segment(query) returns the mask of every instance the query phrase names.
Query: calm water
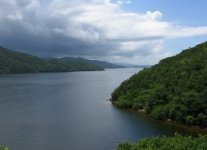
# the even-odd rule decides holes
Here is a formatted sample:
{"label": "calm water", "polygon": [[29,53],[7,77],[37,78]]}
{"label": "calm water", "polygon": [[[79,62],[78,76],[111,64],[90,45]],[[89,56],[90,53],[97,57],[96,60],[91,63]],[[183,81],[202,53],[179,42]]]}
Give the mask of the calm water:
{"label": "calm water", "polygon": [[34,74],[10,75],[4,75],[0,76],[0,143],[4,144],[9,146],[10,150],[96,150],[111,150],[115,148],[117,143],[124,140],[128,140],[135,141],[143,137],[166,134],[171,135],[177,130],[183,130],[183,129],[144,117],[128,111],[118,109],[112,106],[110,102],[106,101],[115,87],[116,87],[123,81],[138,71],[138,69],[116,69],[96,72],[76,72],[68,73]]}

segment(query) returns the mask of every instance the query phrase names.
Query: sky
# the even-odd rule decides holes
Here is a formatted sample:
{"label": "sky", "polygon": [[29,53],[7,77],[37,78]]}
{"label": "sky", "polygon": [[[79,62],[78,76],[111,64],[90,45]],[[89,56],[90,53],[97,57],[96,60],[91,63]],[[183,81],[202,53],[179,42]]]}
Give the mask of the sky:
{"label": "sky", "polygon": [[4,47],[31,54],[43,57],[81,57],[102,60],[112,62],[128,63],[140,65],[145,64],[152,65],[157,63],[162,59],[179,53],[184,49],[195,46],[197,44],[207,41],[207,8],[207,1],[187,0],[135,0],[0,0],[0,45]]}

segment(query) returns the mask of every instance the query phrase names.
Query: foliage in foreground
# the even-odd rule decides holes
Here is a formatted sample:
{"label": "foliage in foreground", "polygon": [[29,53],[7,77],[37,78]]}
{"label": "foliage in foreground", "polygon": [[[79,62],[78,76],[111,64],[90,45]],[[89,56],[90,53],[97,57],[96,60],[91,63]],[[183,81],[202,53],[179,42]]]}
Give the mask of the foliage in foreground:
{"label": "foliage in foreground", "polygon": [[188,125],[194,125],[199,126],[205,128],[207,127],[207,76],[207,42],[206,42],[189,49],[185,50],[176,56],[167,58],[160,61],[159,64],[152,66],[151,68],[145,69],[134,75],[129,79],[123,82],[112,94],[112,102],[119,107],[124,108],[132,108],[135,110],[141,110],[149,114],[156,119],[164,120],[169,119]]}
{"label": "foliage in foreground", "polygon": [[9,150],[8,147],[6,147],[0,146],[0,150]]}
{"label": "foliage in foreground", "polygon": [[117,146],[116,150],[207,150],[207,136],[200,136],[196,138],[190,137],[186,137],[179,135],[176,134],[175,136],[171,137],[164,137],[166,136],[161,137],[147,138],[143,139],[136,143],[131,143],[127,142],[121,143]]}

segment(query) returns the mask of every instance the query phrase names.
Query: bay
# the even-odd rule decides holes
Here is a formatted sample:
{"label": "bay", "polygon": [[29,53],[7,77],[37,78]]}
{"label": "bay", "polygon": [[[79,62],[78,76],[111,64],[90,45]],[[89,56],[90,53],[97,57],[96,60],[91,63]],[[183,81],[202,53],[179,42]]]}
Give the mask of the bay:
{"label": "bay", "polygon": [[127,79],[132,75],[140,70],[136,68],[130,68],[126,69],[109,69],[105,71],[85,72],[53,73],[29,74],[1,75],[0,78],[0,144],[4,144],[8,146],[10,150],[70,150],[113,150],[119,142],[127,140],[135,141],[144,137],[148,137],[160,135],[172,135],[176,132],[189,132],[183,127],[177,126],[167,123],[154,120],[150,118],[131,111],[119,109],[115,107],[108,101],[111,93],[121,82]]}

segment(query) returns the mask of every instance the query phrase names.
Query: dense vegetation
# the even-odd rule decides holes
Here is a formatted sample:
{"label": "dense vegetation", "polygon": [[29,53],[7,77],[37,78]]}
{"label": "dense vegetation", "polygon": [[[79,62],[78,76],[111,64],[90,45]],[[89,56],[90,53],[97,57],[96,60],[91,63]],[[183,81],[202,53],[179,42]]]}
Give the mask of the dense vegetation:
{"label": "dense vegetation", "polygon": [[157,119],[170,119],[188,125],[196,125],[202,127],[207,127],[207,41],[194,47],[188,49],[173,57],[168,58],[161,60],[158,64],[144,70],[134,75],[129,79],[123,82],[112,94],[112,102],[119,107],[126,108],[131,108],[145,112],[149,114],[153,117]]}
{"label": "dense vegetation", "polygon": [[86,71],[103,70],[103,67],[97,65],[80,62],[70,62],[59,59],[54,58],[48,59],[44,59],[34,56],[17,52],[13,51],[0,47],[0,73],[25,73],[44,72],[60,72],[79,71]]}
{"label": "dense vegetation", "polygon": [[172,137],[162,137],[148,138],[140,140],[139,142],[134,144],[126,142],[124,143],[119,144],[116,149],[117,150],[206,150],[207,148],[207,136],[200,136],[196,138],[188,137],[184,137],[180,135],[176,135]]}

